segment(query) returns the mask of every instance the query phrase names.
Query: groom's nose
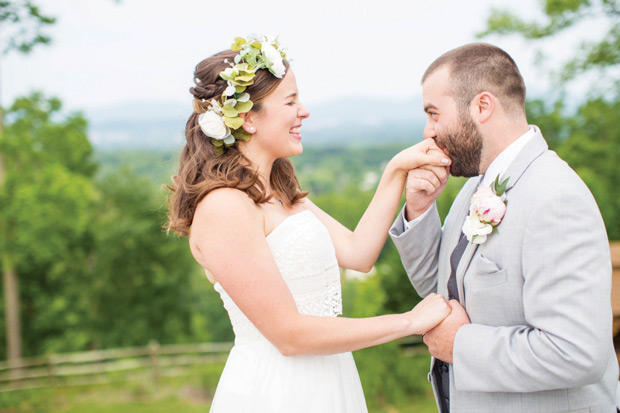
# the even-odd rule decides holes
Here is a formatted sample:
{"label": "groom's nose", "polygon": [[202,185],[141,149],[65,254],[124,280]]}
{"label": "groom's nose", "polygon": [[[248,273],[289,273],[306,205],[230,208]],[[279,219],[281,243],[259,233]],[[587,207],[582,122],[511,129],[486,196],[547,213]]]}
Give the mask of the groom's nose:
{"label": "groom's nose", "polygon": [[423,136],[426,139],[435,139],[436,137],[436,132],[433,123],[431,120],[427,120],[426,124],[424,129]]}

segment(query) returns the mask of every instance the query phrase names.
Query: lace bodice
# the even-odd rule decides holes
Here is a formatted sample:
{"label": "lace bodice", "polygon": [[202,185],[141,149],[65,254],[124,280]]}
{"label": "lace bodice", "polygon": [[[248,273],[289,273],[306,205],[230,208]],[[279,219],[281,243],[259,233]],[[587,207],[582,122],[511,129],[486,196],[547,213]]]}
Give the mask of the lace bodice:
{"label": "lace bodice", "polygon": [[[333,244],[327,230],[311,211],[307,210],[288,217],[269,234],[266,239],[279,270],[294,298],[299,312],[306,315],[327,316],[336,316],[342,313],[340,274]],[[260,333],[240,310],[220,285],[216,283],[215,288],[219,293],[230,318],[235,334],[235,345],[263,338]]]}

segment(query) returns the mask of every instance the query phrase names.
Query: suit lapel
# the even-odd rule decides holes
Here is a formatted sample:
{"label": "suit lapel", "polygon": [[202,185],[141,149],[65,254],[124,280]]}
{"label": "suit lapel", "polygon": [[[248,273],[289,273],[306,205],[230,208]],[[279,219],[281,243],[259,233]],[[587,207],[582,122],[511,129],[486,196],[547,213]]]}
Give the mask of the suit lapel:
{"label": "suit lapel", "polygon": [[[533,126],[535,129],[535,134],[531,141],[524,147],[507,169],[501,178],[509,178],[506,190],[507,196],[510,189],[515,185],[531,163],[548,149],[548,145],[537,127]],[[457,284],[461,305],[466,306],[463,282],[466,271],[479,245],[470,243],[466,247],[458,266],[456,275],[457,279]],[[468,212],[463,215],[461,222],[463,222]],[[467,198],[468,202],[474,192]],[[474,191],[478,188],[475,186]]]}

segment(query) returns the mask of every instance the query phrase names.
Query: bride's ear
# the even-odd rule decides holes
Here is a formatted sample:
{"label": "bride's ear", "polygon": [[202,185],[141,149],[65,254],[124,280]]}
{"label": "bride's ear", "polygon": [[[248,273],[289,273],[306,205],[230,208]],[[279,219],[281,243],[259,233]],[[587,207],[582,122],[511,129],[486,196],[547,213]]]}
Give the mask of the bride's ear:
{"label": "bride's ear", "polygon": [[244,113],[240,115],[244,120],[244,122],[242,126],[244,130],[245,131],[250,134],[254,134],[256,132],[256,128],[253,122],[253,121],[252,117],[250,113]]}

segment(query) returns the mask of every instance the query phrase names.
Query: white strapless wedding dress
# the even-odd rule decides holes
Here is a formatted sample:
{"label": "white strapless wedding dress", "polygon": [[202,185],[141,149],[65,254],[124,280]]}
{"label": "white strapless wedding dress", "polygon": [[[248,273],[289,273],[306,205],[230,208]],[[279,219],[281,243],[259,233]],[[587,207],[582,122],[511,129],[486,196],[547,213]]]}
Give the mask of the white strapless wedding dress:
{"label": "white strapless wedding dress", "polygon": [[[363,391],[353,357],[350,352],[331,355],[284,356],[262,335],[239,309],[220,285],[216,283],[215,288],[219,293],[230,318],[235,335],[235,341],[218,384],[211,409],[211,413],[247,413],[251,412],[270,413],[352,413],[367,412]],[[307,210],[288,217],[268,235],[266,239],[280,271],[296,302],[298,311],[303,314],[334,318],[342,312],[340,276],[334,248],[327,230],[311,211]]]}

